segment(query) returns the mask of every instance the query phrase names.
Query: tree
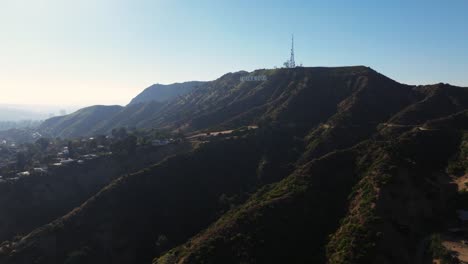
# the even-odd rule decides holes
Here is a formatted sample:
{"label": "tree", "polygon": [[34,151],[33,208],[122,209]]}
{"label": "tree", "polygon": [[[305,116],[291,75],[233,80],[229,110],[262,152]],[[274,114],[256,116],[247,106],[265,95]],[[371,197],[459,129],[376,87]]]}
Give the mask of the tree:
{"label": "tree", "polygon": [[50,144],[50,140],[46,138],[41,138],[36,141],[36,145],[39,147],[41,151],[46,151],[48,147]]}
{"label": "tree", "polygon": [[118,156],[123,157],[127,156],[131,154],[135,153],[137,144],[137,139],[135,136],[131,135],[123,139],[116,142],[111,145],[111,151]]}
{"label": "tree", "polygon": [[24,169],[28,162],[27,158],[24,152],[18,152],[16,156],[16,166],[18,170],[22,170]]}
{"label": "tree", "polygon": [[113,129],[112,132],[112,136],[117,139],[124,139],[128,134],[126,128],[122,127],[118,129]]}
{"label": "tree", "polygon": [[67,148],[68,146],[69,157],[74,157],[75,155],[75,150],[73,144],[73,142],[72,141],[68,141]]}

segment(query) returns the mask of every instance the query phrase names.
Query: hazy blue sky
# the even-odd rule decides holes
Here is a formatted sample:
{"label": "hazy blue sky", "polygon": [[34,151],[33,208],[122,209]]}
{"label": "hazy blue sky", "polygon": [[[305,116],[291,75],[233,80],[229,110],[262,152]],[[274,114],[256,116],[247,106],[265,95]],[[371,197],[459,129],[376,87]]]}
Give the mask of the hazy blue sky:
{"label": "hazy blue sky", "polygon": [[401,82],[412,84],[444,82],[468,86],[468,0],[429,1],[384,1],[294,1],[209,0],[191,1],[163,0],[0,0],[0,103],[29,104],[33,103],[87,105],[92,104],[124,104],[143,89],[156,82],[163,83],[192,80],[212,80],[227,72],[279,66],[289,57],[290,35],[294,33],[296,40],[296,61],[309,66],[366,65]]}

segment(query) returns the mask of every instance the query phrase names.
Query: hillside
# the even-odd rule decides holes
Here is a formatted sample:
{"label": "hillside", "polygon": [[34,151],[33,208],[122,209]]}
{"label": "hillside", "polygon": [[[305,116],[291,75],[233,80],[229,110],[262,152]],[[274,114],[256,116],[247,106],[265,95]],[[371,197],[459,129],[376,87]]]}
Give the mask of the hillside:
{"label": "hillside", "polygon": [[41,131],[46,135],[65,137],[66,138],[74,137],[91,135],[104,123],[122,110],[122,106],[93,106],[81,109],[69,115],[55,117],[48,119],[42,123],[39,129]]}
{"label": "hillside", "polygon": [[[302,68],[290,69],[258,70],[251,73],[243,72],[229,73],[214,81],[208,82],[193,89],[190,93],[165,103],[152,103],[151,111],[143,115],[139,115],[148,104],[132,104],[120,111],[120,115],[112,116],[112,122],[98,117],[94,118],[95,122],[78,122],[88,124],[86,132],[77,129],[72,123],[66,122],[70,117],[48,120],[43,127],[47,128],[51,122],[54,128],[51,132],[55,135],[78,135],[85,132],[87,136],[93,133],[107,133],[114,128],[121,126],[144,128],[165,128],[173,130],[192,131],[211,129],[228,129],[248,125],[253,123],[272,122],[300,124],[305,131],[318,122],[322,122],[335,113],[338,104],[353,93],[359,93],[362,86],[369,87],[385,84],[387,89],[405,89],[409,87],[391,80],[367,67],[358,66],[354,67],[326,68]],[[255,76],[262,75],[267,76],[267,81],[259,82],[244,82],[240,80],[240,76]]]}
{"label": "hillside", "polygon": [[[454,208],[445,203],[455,194],[448,184],[449,176],[434,174],[442,170],[460,142],[459,133],[452,131],[441,131],[427,133],[416,130],[405,134],[390,143],[367,141],[353,148],[334,152],[305,164],[283,180],[260,190],[241,206],[228,212],[207,229],[192,238],[186,243],[155,259],[153,263],[302,263],[414,263],[416,247],[425,236],[438,229]],[[433,186],[424,181],[434,181],[437,186]],[[418,150],[427,146],[428,152]],[[410,139],[412,143],[404,142]]]}
{"label": "hillside", "polygon": [[162,84],[154,84],[147,88],[142,92],[130,101],[129,105],[154,101],[159,102],[169,101],[170,100],[188,93],[196,87],[204,84],[204,82],[194,81],[190,81],[192,82],[187,82],[170,84],[166,85]]}
{"label": "hillside", "polygon": [[[468,201],[461,200],[454,181],[466,175],[466,143],[468,136],[468,89],[442,84],[422,86],[411,86],[398,83],[366,67],[282,69],[229,73],[175,100],[158,106],[158,110],[142,125],[190,132],[199,130],[214,131],[257,124],[257,129],[244,130],[238,129],[230,133],[209,135],[195,142],[198,147],[191,152],[174,156],[139,172],[119,177],[72,211],[22,236],[3,242],[0,247],[0,263],[166,263],[419,263],[434,256],[425,242],[434,234],[458,225],[455,209],[468,209]],[[267,75],[267,82],[240,82],[240,75]]]}
{"label": "hillside", "polygon": [[164,104],[173,99],[175,99],[188,93],[197,87],[204,84],[205,82],[192,81],[192,82],[177,83],[168,85],[156,84],[147,88],[133,99],[126,107],[114,106],[93,106],[81,109],[69,115],[55,117],[48,119],[40,126],[39,130],[46,135],[63,137],[68,138],[72,137],[89,136],[100,134],[109,134],[115,128],[125,127],[128,128],[149,128],[153,126],[152,121]]}
{"label": "hillside", "polygon": [[191,146],[187,143],[159,147],[141,147],[124,159],[115,155],[101,156],[93,160],[88,160],[83,164],[72,164],[55,168],[50,168],[47,174],[29,177],[23,177],[11,182],[0,181],[0,241],[6,240],[15,236],[29,233],[37,227],[48,223],[68,212],[85,201],[115,179],[122,175],[140,170],[160,161],[169,156],[189,151]]}

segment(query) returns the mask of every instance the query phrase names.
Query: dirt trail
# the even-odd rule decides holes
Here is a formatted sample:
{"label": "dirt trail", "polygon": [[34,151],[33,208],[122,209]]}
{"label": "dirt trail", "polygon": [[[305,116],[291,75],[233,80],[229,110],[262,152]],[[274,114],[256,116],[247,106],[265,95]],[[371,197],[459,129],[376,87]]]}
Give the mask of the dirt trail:
{"label": "dirt trail", "polygon": [[458,259],[464,263],[468,263],[468,246],[464,240],[456,239],[445,239],[442,243],[444,247],[448,250],[456,253]]}
{"label": "dirt trail", "polygon": [[454,183],[456,183],[458,187],[458,191],[466,191],[468,188],[468,174],[466,174],[460,177],[454,178]]}
{"label": "dirt trail", "polygon": [[[236,130],[226,130],[222,131],[213,131],[202,133],[197,134],[187,137],[187,139],[192,139],[205,136],[213,136],[229,134],[235,131]],[[247,127],[247,130],[256,129],[258,128],[258,126],[252,125]]]}

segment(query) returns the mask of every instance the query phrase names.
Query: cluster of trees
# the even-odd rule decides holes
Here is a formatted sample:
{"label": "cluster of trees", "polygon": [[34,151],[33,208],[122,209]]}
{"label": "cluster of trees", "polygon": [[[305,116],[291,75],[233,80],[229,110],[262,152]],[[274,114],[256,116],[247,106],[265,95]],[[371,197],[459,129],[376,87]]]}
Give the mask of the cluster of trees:
{"label": "cluster of trees", "polygon": [[[23,141],[15,147],[11,147],[6,145],[0,146],[0,175],[4,177],[16,177],[16,173],[31,170],[34,168],[42,167],[59,162],[59,159],[65,159],[69,158],[75,160],[82,159],[82,155],[93,154],[99,155],[112,153],[113,157],[119,160],[125,160],[135,154],[139,147],[151,146],[153,140],[158,139],[172,139],[177,142],[183,141],[184,135],[181,133],[174,133],[167,130],[153,129],[120,128],[113,129],[110,135],[99,135],[89,138],[78,138],[72,139],[52,138],[42,137],[33,141],[32,139]],[[15,133],[11,131],[3,131],[3,133]]]}

